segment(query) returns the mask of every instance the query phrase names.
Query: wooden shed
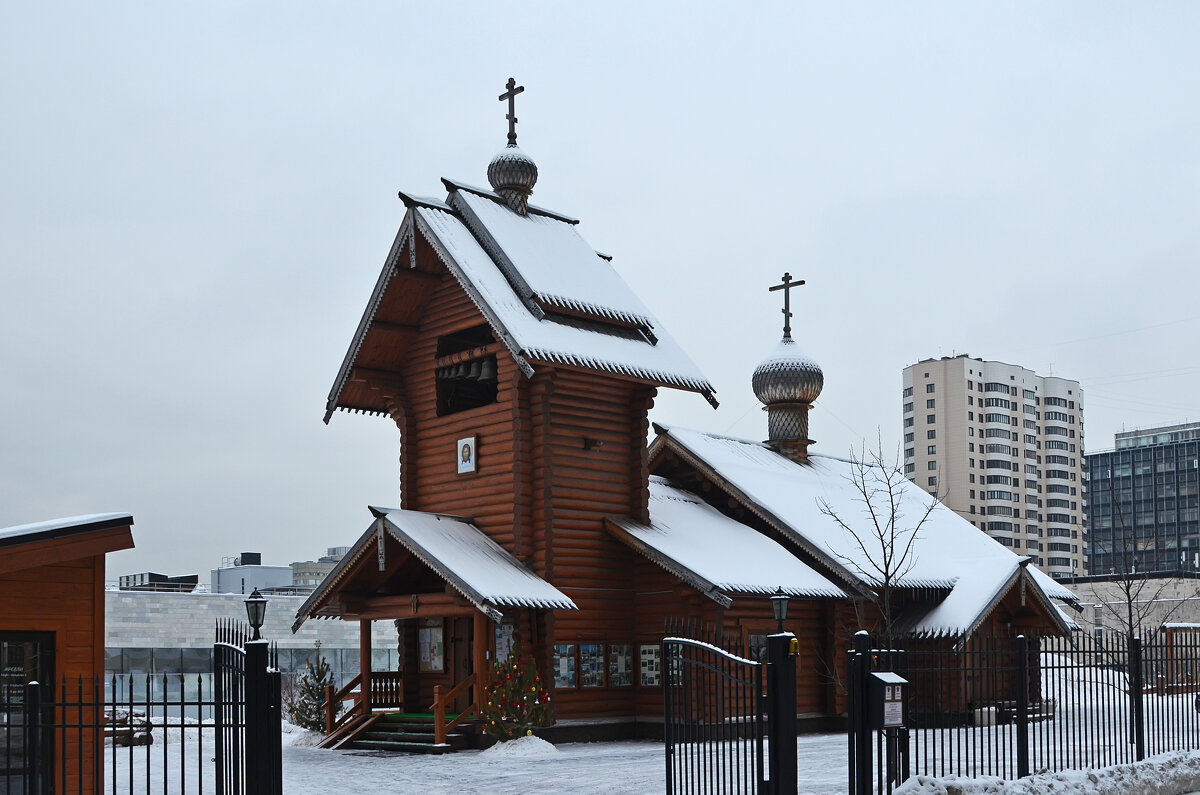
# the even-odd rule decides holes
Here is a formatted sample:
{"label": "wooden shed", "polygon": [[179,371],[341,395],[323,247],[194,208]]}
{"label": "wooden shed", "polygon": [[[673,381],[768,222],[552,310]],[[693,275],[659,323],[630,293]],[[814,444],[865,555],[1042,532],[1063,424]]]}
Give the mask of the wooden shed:
{"label": "wooden shed", "polygon": [[[56,696],[64,686],[75,687],[81,678],[88,688],[104,674],[104,610],[105,554],[133,547],[131,514],[114,513],[81,516],[0,529],[0,679],[0,705],[7,717],[0,733],[10,734],[0,741],[0,754],[4,754],[2,776],[22,769],[22,739],[15,733],[23,718],[25,684],[35,680],[49,685]],[[95,754],[100,750],[92,745],[68,743],[62,749],[49,748],[43,758],[47,770],[54,770],[57,791],[94,791]],[[66,759],[53,757],[55,752],[68,755]],[[98,716],[71,716],[88,720]]]}

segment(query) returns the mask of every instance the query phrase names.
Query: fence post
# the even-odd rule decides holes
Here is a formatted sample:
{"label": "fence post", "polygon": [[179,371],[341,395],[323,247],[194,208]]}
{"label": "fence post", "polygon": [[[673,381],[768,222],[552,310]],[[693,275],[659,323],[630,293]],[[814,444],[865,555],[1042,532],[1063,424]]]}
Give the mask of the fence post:
{"label": "fence post", "polygon": [[854,641],[857,666],[851,683],[857,693],[855,713],[851,719],[855,734],[855,759],[857,766],[855,773],[856,795],[870,795],[873,781],[872,749],[868,699],[867,698],[871,668],[870,654],[871,642],[869,633],[864,630],[856,633]]}
{"label": "fence post", "polygon": [[795,637],[791,632],[785,632],[768,636],[767,640],[768,662],[768,712],[770,791],[773,795],[794,795],[798,792],[795,660],[791,652],[791,644]]}
{"label": "fence post", "polygon": [[1016,639],[1017,658],[1015,692],[1016,710],[1016,739],[1017,771],[1018,779],[1029,776],[1029,717],[1028,712],[1029,703],[1028,696],[1029,682],[1028,659],[1028,642],[1026,636],[1018,635]]}
{"label": "fence post", "polygon": [[42,726],[41,688],[37,680],[27,683],[25,690],[24,721],[25,765],[30,784],[26,791],[35,792],[42,792],[42,757],[41,744],[43,731]]}
{"label": "fence post", "polygon": [[281,738],[278,698],[270,693],[271,684],[279,680],[270,676],[267,669],[269,643],[265,640],[245,642],[246,753],[247,790],[251,792],[272,795],[281,793]]}
{"label": "fence post", "polygon": [[672,653],[674,646],[665,639],[662,643],[661,664],[661,673],[663,688],[664,714],[664,741],[666,772],[665,782],[667,795],[674,795],[673,757],[675,752],[674,745],[673,723],[672,719],[674,706],[673,701],[674,680],[673,676]]}
{"label": "fence post", "polygon": [[1131,717],[1134,723],[1134,737],[1137,761],[1142,761],[1145,755],[1142,660],[1142,640],[1137,637],[1131,637],[1129,641],[1129,677],[1131,697]]}

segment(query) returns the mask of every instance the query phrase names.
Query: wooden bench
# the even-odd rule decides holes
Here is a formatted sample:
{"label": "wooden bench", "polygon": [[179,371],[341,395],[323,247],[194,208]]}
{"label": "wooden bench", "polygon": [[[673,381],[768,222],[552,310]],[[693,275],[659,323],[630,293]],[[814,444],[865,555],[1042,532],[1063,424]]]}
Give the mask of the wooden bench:
{"label": "wooden bench", "polygon": [[106,710],[104,717],[104,734],[106,738],[112,738],[114,744],[124,746],[142,746],[154,744],[150,723],[145,714],[123,710]]}
{"label": "wooden bench", "polygon": [[[1054,719],[1055,714],[1055,701],[1051,699],[1033,701],[1029,702],[1026,709],[1026,717],[1029,722],[1035,722]],[[1013,700],[995,701],[996,715],[996,722],[1001,725],[1016,722],[1017,701]]]}

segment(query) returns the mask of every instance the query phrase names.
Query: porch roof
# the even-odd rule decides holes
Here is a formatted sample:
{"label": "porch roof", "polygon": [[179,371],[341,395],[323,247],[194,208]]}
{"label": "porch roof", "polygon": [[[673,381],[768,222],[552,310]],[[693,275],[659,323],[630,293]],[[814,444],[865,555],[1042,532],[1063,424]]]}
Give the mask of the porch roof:
{"label": "porch roof", "polygon": [[370,552],[381,532],[387,534],[428,567],[470,603],[496,621],[501,620],[501,607],[528,607],[546,609],[579,609],[572,600],[552,585],[539,577],[478,528],[465,519],[449,515],[369,506],[376,520],[297,612],[293,632],[309,617],[318,617],[323,606],[336,594],[354,566]]}

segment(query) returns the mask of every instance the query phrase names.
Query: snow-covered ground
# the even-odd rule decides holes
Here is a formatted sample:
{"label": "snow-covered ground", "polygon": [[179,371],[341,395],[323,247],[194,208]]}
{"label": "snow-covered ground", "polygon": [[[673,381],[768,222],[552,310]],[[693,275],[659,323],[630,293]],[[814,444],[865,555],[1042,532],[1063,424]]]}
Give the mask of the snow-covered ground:
{"label": "snow-covered ground", "polygon": [[[286,795],[405,793],[435,794],[485,791],[491,795],[574,792],[645,794],[665,791],[664,751],[661,742],[641,741],[552,745],[532,736],[484,751],[468,751],[442,756],[320,750],[314,747],[320,736],[285,725],[283,760]],[[1118,765],[1102,769],[1043,774],[1010,783],[990,776],[977,779],[914,777],[897,791],[897,795],[1032,795],[1036,793],[1127,795],[1177,795],[1200,792],[1200,755],[1199,751],[1165,754],[1137,764]],[[847,789],[846,735],[840,734],[803,735],[798,741],[800,792],[809,795],[843,795]],[[170,771],[165,778],[178,783],[179,729],[171,729],[165,745],[159,728],[152,746],[133,750],[135,780],[143,780],[147,760],[151,768],[150,781],[162,782],[164,765]],[[122,785],[129,780],[129,750],[119,749],[116,760],[117,781]],[[215,791],[213,765],[208,759],[202,767],[205,792]],[[187,763],[188,791],[196,791],[194,755],[189,752]],[[211,731],[205,731],[205,747],[211,748]],[[187,730],[194,743],[197,730]]]}

